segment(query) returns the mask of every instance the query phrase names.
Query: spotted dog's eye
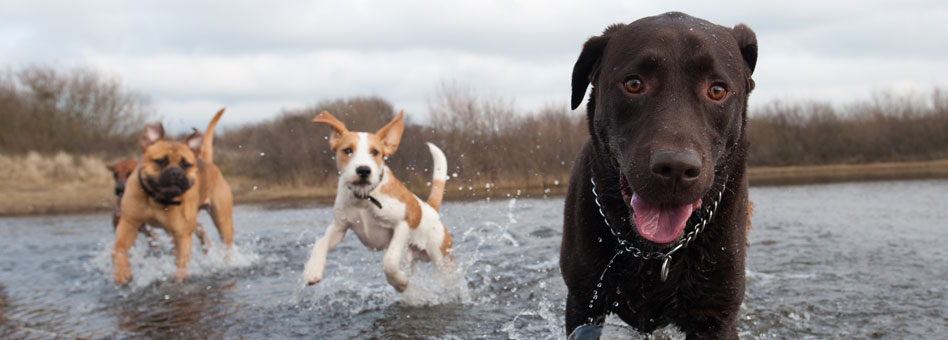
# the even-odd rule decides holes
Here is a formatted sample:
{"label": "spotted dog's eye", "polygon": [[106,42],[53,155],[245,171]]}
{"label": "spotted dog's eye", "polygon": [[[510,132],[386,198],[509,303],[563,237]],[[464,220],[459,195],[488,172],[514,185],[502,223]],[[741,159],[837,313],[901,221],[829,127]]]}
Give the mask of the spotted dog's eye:
{"label": "spotted dog's eye", "polygon": [[371,154],[373,157],[378,155],[379,153],[380,152],[376,149],[372,149],[371,152]]}
{"label": "spotted dog's eye", "polygon": [[345,148],[343,151],[345,154],[351,156],[353,152],[353,149],[351,148]]}
{"label": "spotted dog's eye", "polygon": [[627,92],[635,94],[640,93],[646,89],[642,80],[637,78],[632,78],[624,81],[624,88]]}
{"label": "spotted dog's eye", "polygon": [[183,169],[187,169],[193,165],[187,161],[188,160],[183,159],[179,162],[179,166]]}
{"label": "spotted dog's eye", "polygon": [[727,94],[727,91],[725,87],[721,85],[713,85],[708,89],[707,94],[708,97],[713,100],[718,101],[722,100]]}
{"label": "spotted dog's eye", "polygon": [[159,159],[154,159],[153,162],[158,166],[162,168],[166,167],[169,163],[169,160],[167,156]]}

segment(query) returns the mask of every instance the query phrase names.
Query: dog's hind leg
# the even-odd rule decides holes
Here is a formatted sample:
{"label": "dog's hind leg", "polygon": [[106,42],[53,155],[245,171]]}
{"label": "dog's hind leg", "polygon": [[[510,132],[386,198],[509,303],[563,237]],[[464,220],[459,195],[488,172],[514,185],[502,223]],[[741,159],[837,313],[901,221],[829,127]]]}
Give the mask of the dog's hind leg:
{"label": "dog's hind leg", "polygon": [[310,285],[320,282],[323,276],[328,251],[336,247],[343,239],[347,230],[346,226],[335,221],[333,221],[327,229],[324,236],[317,240],[312,249],[310,257],[304,267],[302,277],[303,281]]}
{"label": "dog's hind leg", "polygon": [[383,257],[382,264],[383,270],[389,283],[399,292],[404,292],[407,287],[409,280],[407,276],[399,267],[403,252],[408,242],[410,232],[410,228],[406,221],[401,221],[395,226],[391,240]]}
{"label": "dog's hind leg", "polygon": [[234,231],[232,213],[233,200],[231,191],[225,182],[222,181],[217,187],[218,192],[213,195],[215,198],[209,206],[208,211],[218,231],[222,241],[230,249],[233,243],[233,237]]}

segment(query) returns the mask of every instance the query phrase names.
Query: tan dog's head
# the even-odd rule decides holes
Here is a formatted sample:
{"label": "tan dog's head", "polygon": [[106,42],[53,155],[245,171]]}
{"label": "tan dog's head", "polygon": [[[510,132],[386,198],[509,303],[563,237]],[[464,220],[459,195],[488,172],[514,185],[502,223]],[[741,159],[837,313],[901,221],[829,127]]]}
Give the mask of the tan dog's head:
{"label": "tan dog's head", "polygon": [[140,174],[142,182],[146,187],[145,189],[154,193],[158,199],[169,200],[183,194],[194,185],[197,175],[197,156],[201,147],[203,136],[197,129],[183,142],[165,141],[165,133],[160,123],[151,123],[146,125],[140,144],[144,151]]}
{"label": "tan dog's head", "polygon": [[111,171],[115,182],[115,195],[119,197],[123,195],[127,178],[128,178],[138,165],[138,162],[134,160],[122,160],[107,166],[107,169]]}
{"label": "tan dog's head", "polygon": [[332,130],[329,140],[330,147],[335,153],[337,168],[340,173],[340,181],[357,195],[367,195],[378,185],[382,178],[385,158],[393,155],[398,148],[404,127],[403,122],[403,110],[393,120],[374,133],[348,131],[343,123],[334,117],[327,111],[323,111],[311,121],[328,125]]}

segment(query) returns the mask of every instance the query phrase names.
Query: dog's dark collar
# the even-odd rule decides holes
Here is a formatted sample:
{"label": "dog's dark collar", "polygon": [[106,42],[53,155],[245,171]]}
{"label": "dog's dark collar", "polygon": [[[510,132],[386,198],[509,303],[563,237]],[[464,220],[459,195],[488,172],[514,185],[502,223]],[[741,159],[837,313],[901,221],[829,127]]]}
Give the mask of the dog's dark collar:
{"label": "dog's dark collar", "polygon": [[[377,199],[370,195],[369,194],[361,195],[353,191],[353,194],[355,198],[368,200],[368,201],[376,206],[380,209],[382,209],[382,204]],[[379,183],[380,185],[384,176],[384,168],[380,173]]]}
{"label": "dog's dark collar", "polygon": [[139,167],[137,176],[140,187],[144,190],[147,195],[153,199],[158,203],[165,206],[172,205],[180,205],[183,201],[174,201],[168,198],[161,197],[147,187],[144,182],[142,178],[141,171],[141,167]]}

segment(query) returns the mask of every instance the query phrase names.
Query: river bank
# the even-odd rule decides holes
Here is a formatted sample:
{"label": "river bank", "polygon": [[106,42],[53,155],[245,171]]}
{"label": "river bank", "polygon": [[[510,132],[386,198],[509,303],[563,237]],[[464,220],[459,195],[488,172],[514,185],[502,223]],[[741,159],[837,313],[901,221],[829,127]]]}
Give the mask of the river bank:
{"label": "river bank", "polygon": [[[89,213],[111,210],[116,202],[112,189],[111,181],[104,169],[98,174],[93,170],[84,170],[72,180],[62,178],[50,179],[35,175],[6,176],[0,182],[0,216],[16,216]],[[948,178],[948,159],[935,161],[841,165],[772,167],[755,167],[749,169],[749,180],[752,186],[790,185],[841,182],[941,178]],[[325,187],[278,185],[246,178],[229,178],[237,204],[265,204],[295,206],[317,203],[331,204],[335,196],[335,187]],[[464,200],[489,198],[523,197],[532,198],[563,195],[566,191],[567,183],[555,181],[551,183],[533,183],[528,185],[472,183],[453,183],[449,180],[445,196],[447,200]],[[429,188],[410,188],[415,192],[425,196]],[[43,173],[34,168],[22,172]]]}

